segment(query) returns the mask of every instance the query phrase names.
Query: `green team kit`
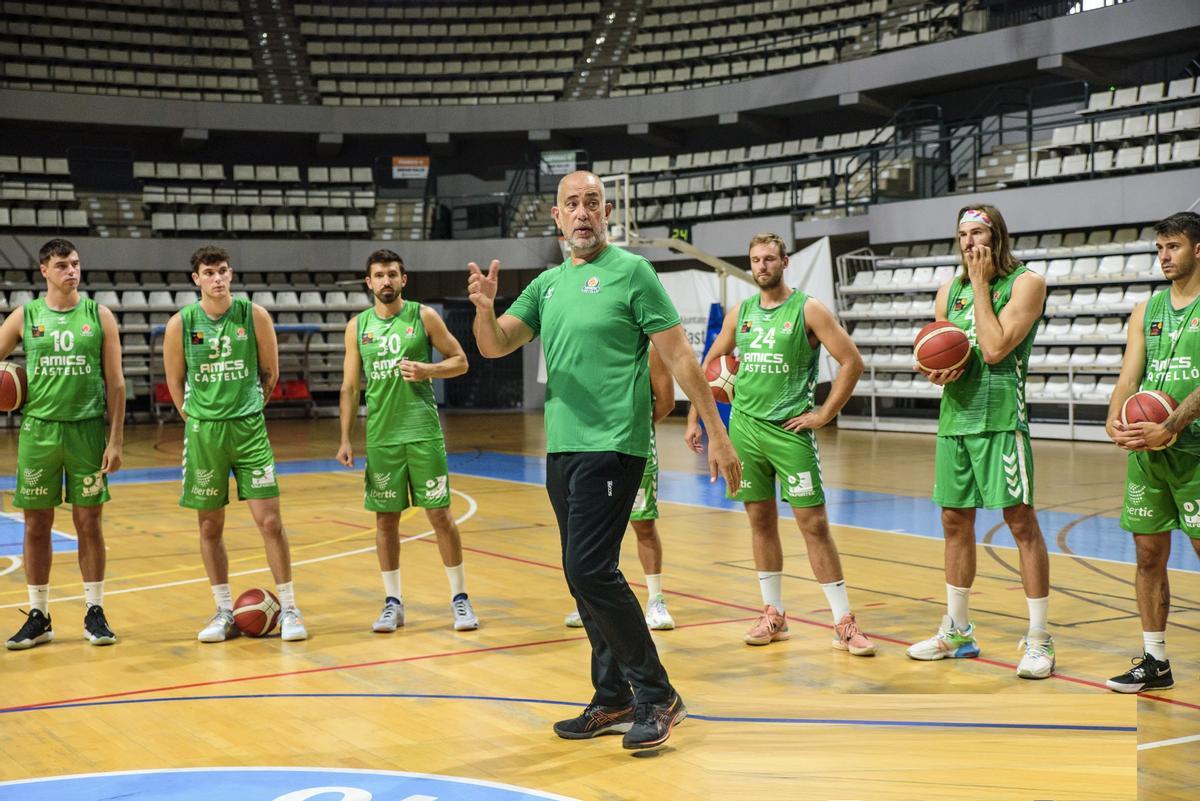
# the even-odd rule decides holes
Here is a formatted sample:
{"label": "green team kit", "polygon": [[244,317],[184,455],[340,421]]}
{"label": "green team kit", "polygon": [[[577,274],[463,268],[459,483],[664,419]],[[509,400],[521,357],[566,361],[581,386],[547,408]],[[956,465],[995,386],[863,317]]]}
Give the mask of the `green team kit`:
{"label": "green team kit", "polygon": [[[989,365],[982,359],[976,336],[975,301],[972,285],[956,277],[951,283],[947,299],[946,319],[966,332],[972,347],[961,378],[944,386],[940,406],[932,501],[944,508],[1004,508],[1020,504],[1033,505],[1033,467],[1025,393],[1028,365],[1037,326],[1033,326],[1021,342],[998,363]],[[990,282],[992,308],[998,316],[1011,299],[1016,280],[1029,270],[1020,264],[1013,271]]]}
{"label": "green team kit", "polygon": [[62,502],[65,473],[66,502],[83,506],[99,505],[110,499],[106,477],[100,472],[105,443],[104,419],[106,395],[102,364],[103,334],[97,302],[83,297],[75,307],[66,311],[53,310],[40,298],[23,305],[23,342],[28,368],[28,398],[24,407],[18,447],[15,507],[29,509],[51,508]]}
{"label": "green team kit", "polygon": [[[1161,451],[1131,452],[1128,456],[1126,490],[1120,523],[1122,528],[1136,534],[1158,533],[1180,528],[1191,538],[1200,538],[1200,421],[1195,421],[1181,432],[1173,445]],[[1154,294],[1147,303],[1143,324],[1145,343],[1145,370],[1140,390],[1161,390],[1180,402],[1200,384],[1200,298],[1181,310],[1173,308],[1169,289]]]}
{"label": "green team kit", "polygon": [[229,309],[219,319],[210,318],[198,301],[181,309],[182,339],[186,368],[184,411],[187,418],[183,448],[183,486],[180,505],[204,511],[220,508],[228,504],[228,477],[231,472],[235,475],[239,500],[273,498],[279,495],[274,459],[263,417],[264,398],[258,371],[258,355],[252,303],[244,298],[234,298]]}
{"label": "green team kit", "polygon": [[818,374],[820,347],[810,343],[803,309],[809,295],[796,290],[779,307],[763,308],[758,297],[748,298],[739,307],[735,336],[740,362],[730,421],[730,436],[742,463],[742,486],[728,497],[743,502],[775,500],[777,475],[783,496],[793,507],[819,506],[825,503],[815,434],[811,429],[794,432],[782,428],[782,423],[812,409]]}
{"label": "green team kit", "polygon": [[432,357],[431,345],[420,315],[420,303],[405,300],[397,314],[386,318],[379,316],[373,308],[362,311],[355,320],[356,339],[366,384],[367,418],[367,461],[365,475],[365,509],[377,512],[399,512],[412,505],[424,508],[442,508],[450,505],[447,457],[431,381],[409,382],[404,380],[399,366],[403,359],[428,363]]}

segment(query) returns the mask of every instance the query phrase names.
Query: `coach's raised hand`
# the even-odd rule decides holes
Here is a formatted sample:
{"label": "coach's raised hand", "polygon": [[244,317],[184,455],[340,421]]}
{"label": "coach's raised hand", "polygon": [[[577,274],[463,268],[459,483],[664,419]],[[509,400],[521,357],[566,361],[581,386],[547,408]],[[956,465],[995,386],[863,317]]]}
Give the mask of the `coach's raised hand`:
{"label": "coach's raised hand", "polygon": [[467,288],[470,301],[480,310],[494,311],[494,302],[498,288],[498,277],[500,266],[499,260],[492,260],[486,276],[475,262],[468,263],[469,276]]}

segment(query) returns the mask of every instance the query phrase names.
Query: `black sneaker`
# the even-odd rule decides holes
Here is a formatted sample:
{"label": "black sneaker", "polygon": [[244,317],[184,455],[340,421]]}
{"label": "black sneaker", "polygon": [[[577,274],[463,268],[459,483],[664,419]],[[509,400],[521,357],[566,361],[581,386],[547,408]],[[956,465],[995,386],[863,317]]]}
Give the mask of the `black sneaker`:
{"label": "black sneaker", "polygon": [[36,608],[27,613],[27,619],[17,634],[7,640],[6,645],[7,650],[25,650],[53,639],[53,634],[50,617]]}
{"label": "black sneaker", "polygon": [[669,737],[673,727],[687,717],[687,711],[679,695],[675,693],[668,702],[663,704],[643,703],[637,705],[634,725],[623,737],[623,747],[627,749],[645,749],[657,747],[665,743]]}
{"label": "black sneaker", "polygon": [[1132,659],[1133,666],[1128,672],[1110,679],[1105,683],[1109,689],[1123,693],[1137,693],[1147,690],[1160,690],[1174,687],[1169,661],[1165,660],[1158,661],[1147,652],[1141,657],[1136,657]]}
{"label": "black sneaker", "polygon": [[589,704],[579,716],[554,723],[553,729],[558,736],[565,739],[586,739],[607,734],[616,734],[629,732],[634,722],[634,706],[631,701],[628,705],[608,707],[597,704]]}
{"label": "black sneaker", "polygon": [[98,605],[91,605],[87,610],[84,620],[84,635],[92,645],[113,645],[117,640],[115,633],[111,630],[106,620],[102,607]]}

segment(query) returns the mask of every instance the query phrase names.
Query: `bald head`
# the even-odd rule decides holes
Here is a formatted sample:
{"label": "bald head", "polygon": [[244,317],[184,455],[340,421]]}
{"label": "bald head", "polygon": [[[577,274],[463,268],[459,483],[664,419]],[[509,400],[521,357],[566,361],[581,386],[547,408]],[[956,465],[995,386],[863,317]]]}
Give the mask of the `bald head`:
{"label": "bald head", "polygon": [[582,195],[592,190],[598,191],[602,204],[604,200],[604,187],[598,176],[591,172],[580,170],[571,173],[563,177],[560,181],[557,192],[557,204],[561,207],[564,203],[564,199],[574,193]]}
{"label": "bald head", "polygon": [[576,171],[563,177],[558,186],[557,205],[551,210],[555,221],[572,250],[573,256],[578,259],[585,259],[602,250],[607,241],[608,218],[612,206],[605,201],[603,184],[595,174],[587,171]]}

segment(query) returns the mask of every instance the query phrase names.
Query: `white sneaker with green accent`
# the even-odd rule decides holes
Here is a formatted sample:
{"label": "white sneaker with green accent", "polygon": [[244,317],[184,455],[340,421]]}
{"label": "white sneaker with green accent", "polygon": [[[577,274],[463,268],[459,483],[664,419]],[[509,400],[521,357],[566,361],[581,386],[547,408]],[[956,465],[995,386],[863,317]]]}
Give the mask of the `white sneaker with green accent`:
{"label": "white sneaker with green accent", "polygon": [[1022,678],[1033,679],[1044,679],[1049,677],[1053,674],[1055,666],[1055,655],[1053,640],[1047,632],[1040,630],[1030,630],[1027,636],[1020,641],[1019,648],[1023,653],[1017,668],[1017,675]]}
{"label": "white sneaker with green accent", "polygon": [[675,623],[667,608],[664,595],[660,593],[650,600],[646,608],[645,619],[649,628],[653,630],[671,630],[675,629]]}
{"label": "white sneaker with green accent", "polygon": [[564,626],[572,628],[582,628],[583,625],[581,617],[577,609],[565,616],[564,621]]}
{"label": "white sneaker with green accent", "polygon": [[943,619],[936,635],[926,640],[913,644],[906,650],[906,654],[913,659],[923,661],[930,661],[948,658],[974,658],[981,653],[974,637],[975,629],[971,623],[963,630],[954,629],[951,617],[947,614]]}
{"label": "white sneaker with green accent", "polygon": [[301,614],[297,607],[293,606],[284,610],[281,617],[281,640],[286,641],[302,641],[309,637]]}
{"label": "white sneaker with green accent", "polygon": [[210,643],[223,642],[232,635],[235,629],[232,611],[219,609],[198,634],[197,639],[201,642]]}

